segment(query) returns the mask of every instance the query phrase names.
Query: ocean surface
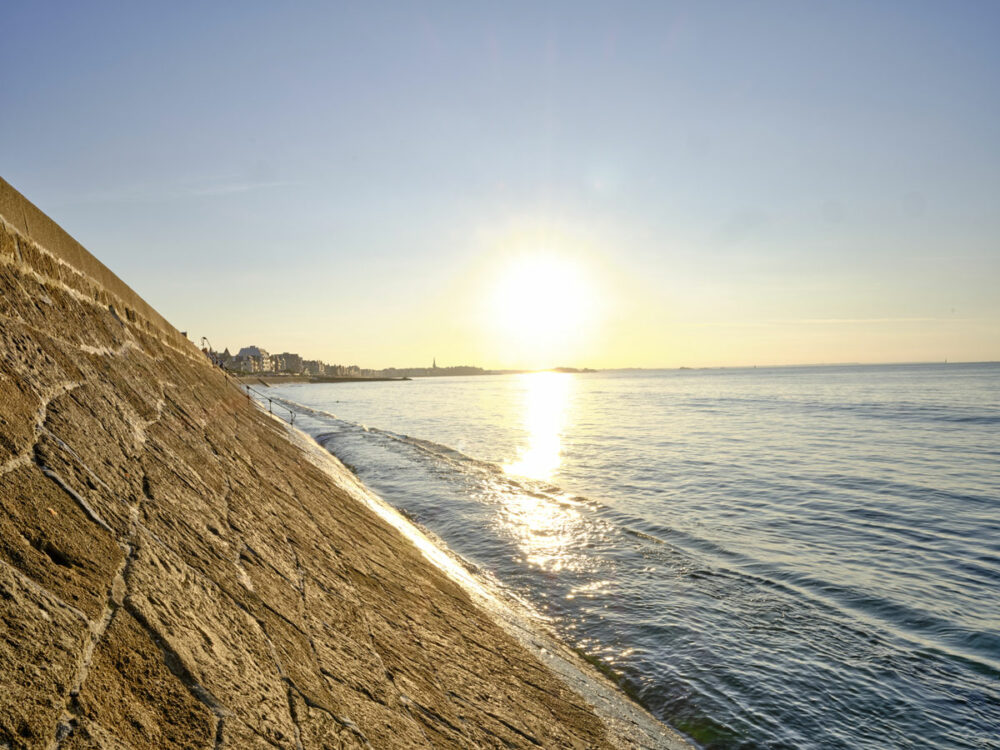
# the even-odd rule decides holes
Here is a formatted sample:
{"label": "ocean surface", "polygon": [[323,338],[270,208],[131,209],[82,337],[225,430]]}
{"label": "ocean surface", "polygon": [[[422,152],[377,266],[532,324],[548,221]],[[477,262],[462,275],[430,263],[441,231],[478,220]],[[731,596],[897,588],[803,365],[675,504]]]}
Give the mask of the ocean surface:
{"label": "ocean surface", "polygon": [[352,468],[374,492],[442,540],[487,580],[529,603],[571,645],[597,663],[650,712],[708,748],[1000,748],[1000,364],[951,364],[542,374],[419,379],[408,382],[285,385],[267,391],[299,406],[295,423]]}

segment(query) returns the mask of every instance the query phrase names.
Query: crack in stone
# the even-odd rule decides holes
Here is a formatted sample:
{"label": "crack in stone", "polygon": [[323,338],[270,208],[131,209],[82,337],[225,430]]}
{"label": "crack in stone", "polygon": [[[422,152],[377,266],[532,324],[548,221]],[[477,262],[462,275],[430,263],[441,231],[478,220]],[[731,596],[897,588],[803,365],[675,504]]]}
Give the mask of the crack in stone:
{"label": "crack in stone", "polygon": [[302,742],[302,732],[292,694],[293,688],[290,682],[287,687],[287,700],[289,708],[290,717],[294,728],[296,749],[299,750],[304,750]]}
{"label": "crack in stone", "polygon": [[92,521],[103,529],[114,535],[113,530],[87,502],[84,498],[71,487],[66,482],[59,474],[44,464],[36,457],[37,463],[43,474],[54,482],[75,501]]}
{"label": "crack in stone", "polygon": [[53,386],[38,395],[42,396],[43,403],[36,414],[35,425],[36,441],[38,435],[40,435],[48,418],[48,409],[53,400],[84,385],[84,381],[67,381],[56,386]]}
{"label": "crack in stone", "polygon": [[58,608],[62,608],[68,611],[81,620],[89,626],[91,622],[90,618],[81,610],[65,601],[58,596],[36,582],[21,571],[16,567],[5,561],[0,558],[0,564],[13,573],[19,580],[24,585],[35,593],[43,597]]}
{"label": "crack in stone", "polygon": [[193,697],[208,708],[217,719],[215,742],[215,749],[222,747],[223,737],[223,724],[230,715],[230,711],[204,686],[199,683],[190,672],[179,655],[170,645],[169,641],[162,636],[139,609],[132,604],[127,597],[123,601],[122,607],[145,629],[156,646],[160,649],[164,664],[185,687]]}
{"label": "crack in stone", "polygon": [[[132,349],[142,354],[153,361],[158,361],[134,341],[134,334],[126,328],[126,333],[130,338],[119,347],[122,351],[118,352],[110,347],[95,347],[91,345],[74,342],[54,334],[51,330],[41,328],[18,316],[16,317],[0,313],[0,318],[12,321],[54,342],[58,342],[67,348],[94,355],[107,355],[122,356],[127,349]],[[43,279],[42,284],[48,283],[49,279]]]}
{"label": "crack in stone", "polygon": [[[427,737],[423,727],[423,722],[414,716],[411,706],[411,701],[396,685],[392,673],[387,667],[376,645],[376,639],[367,614],[361,609],[362,617],[369,634],[372,650],[383,670],[388,682],[396,692],[399,701],[421,732],[430,747],[434,747]],[[446,698],[451,705],[452,702],[450,692],[443,689],[437,677],[432,674],[431,679],[434,685]],[[392,597],[382,582],[376,578],[372,578],[386,596],[390,601]],[[463,736],[463,742],[468,745],[467,739]],[[456,708],[452,703],[452,708]]]}
{"label": "crack in stone", "polygon": [[48,418],[48,410],[53,400],[85,384],[81,381],[67,381],[37,394],[42,398],[42,403],[35,415],[33,428],[34,432],[34,439],[31,445],[19,454],[13,457],[0,466],[0,476],[37,460],[36,455],[38,442],[42,434],[47,431],[44,425]]}
{"label": "crack in stone", "polygon": [[[480,710],[484,715],[488,716],[534,745],[540,747],[542,746],[538,739],[517,727],[502,717],[484,707],[478,708],[462,697],[452,692],[451,696],[468,706],[474,710]],[[496,735],[489,731],[487,727],[480,727],[484,731]]]}
{"label": "crack in stone", "polygon": [[46,427],[41,427],[42,434],[52,440],[56,446],[70,455],[77,463],[82,468],[83,468],[92,479],[99,484],[110,494],[114,496],[115,492],[97,475],[67,443]]}
{"label": "crack in stone", "polygon": [[[387,682],[396,694],[397,700],[420,732],[429,747],[433,747],[433,743],[428,738],[422,722],[414,715],[410,700],[396,685],[391,672],[386,665],[385,661],[378,648],[373,628],[366,612],[361,608],[360,614],[369,638],[368,647],[381,667]],[[297,552],[286,533],[286,542],[291,549],[302,584],[302,594],[303,606],[307,609],[305,598],[305,572],[301,566]],[[436,677],[432,677],[433,682],[442,695],[451,703],[449,692],[443,689]],[[373,578],[385,597],[391,599],[391,595],[380,580]],[[311,636],[308,636],[314,655],[318,663],[318,653]],[[291,494],[300,506],[304,505],[297,492],[293,489]],[[360,599],[356,586],[352,583],[347,583],[355,594]],[[464,736],[460,735],[464,744],[468,747],[468,741]],[[258,405],[263,414],[262,407]]]}
{"label": "crack in stone", "polygon": [[[370,640],[369,648],[381,667],[388,683],[397,694],[397,699],[421,734],[429,747],[433,746],[426,734],[421,722],[413,715],[408,700],[395,684],[390,671],[387,667],[383,658],[376,647],[373,630],[365,612],[361,610],[361,615]],[[285,541],[294,559],[299,583],[298,587],[304,610],[308,611],[308,605],[305,598],[305,588],[306,574],[304,569],[301,565],[300,558],[286,526]],[[318,651],[311,634],[304,633],[310,645],[315,665],[320,672],[328,675],[319,665]],[[368,747],[368,739],[348,719],[331,714],[339,722],[349,728],[353,727],[352,731],[356,731]],[[296,490],[292,487],[290,494],[299,503],[300,507],[304,505]],[[299,695],[309,704],[309,700],[302,691],[296,688]],[[358,596],[357,588],[352,584],[348,584],[354,592]],[[277,657],[275,656],[277,666],[284,676],[280,663],[277,663]],[[369,694],[369,699],[375,701],[375,697]],[[302,632],[294,623],[290,623],[298,630]],[[274,613],[286,620],[280,613]],[[388,592],[383,588],[383,592],[388,596]],[[283,579],[288,580],[283,575]],[[291,685],[291,680],[287,678]]]}
{"label": "crack in stone", "polygon": [[[87,678],[96,646],[111,622],[117,609],[123,606],[149,634],[160,650],[165,664],[197,700],[208,707],[216,718],[215,748],[221,748],[224,741],[224,724],[229,712],[209,690],[195,680],[178,655],[134,606],[125,603],[127,588],[125,575],[137,549],[132,544],[117,542],[127,554],[112,581],[103,616],[99,622],[92,622],[86,615],[28,579],[29,583],[84,619],[91,634],[79,658],[79,664],[53,739],[47,746],[49,750],[56,750],[64,740],[72,735],[77,726],[77,717],[70,709]],[[180,558],[181,562],[199,578],[209,582],[221,594],[252,618],[258,625],[281,677],[302,696],[301,692],[284,672],[273,644],[263,627],[246,607],[211,579]],[[36,455],[36,460],[42,472],[68,494],[84,511],[93,522],[114,535],[113,531],[94,509],[56,472],[42,463]],[[58,446],[72,455],[83,468],[113,496],[116,495],[67,444],[43,426],[42,431],[54,439]],[[143,524],[138,517],[138,509],[134,508],[131,516],[132,528],[128,539],[133,540],[137,530],[141,530],[167,551],[172,551],[171,547]],[[292,704],[289,703],[290,718],[295,729],[297,750],[303,750],[301,742],[301,729],[294,718]],[[283,619],[288,619],[263,602],[266,608]],[[360,730],[347,719],[345,726],[350,725],[360,734]],[[273,744],[270,740],[253,730],[255,734]],[[12,568],[20,577],[25,578],[16,568]],[[57,396],[71,389],[60,390]]]}
{"label": "crack in stone", "polygon": [[63,714],[57,723],[54,739],[48,744],[50,749],[58,748],[65,739],[72,735],[77,727],[77,715],[71,710],[89,674],[93,659],[93,654],[122,604],[126,591],[125,575],[134,557],[135,547],[125,543],[118,543],[126,554],[110,584],[101,620],[89,622],[90,637],[84,647],[79,659],[70,690],[65,699]]}

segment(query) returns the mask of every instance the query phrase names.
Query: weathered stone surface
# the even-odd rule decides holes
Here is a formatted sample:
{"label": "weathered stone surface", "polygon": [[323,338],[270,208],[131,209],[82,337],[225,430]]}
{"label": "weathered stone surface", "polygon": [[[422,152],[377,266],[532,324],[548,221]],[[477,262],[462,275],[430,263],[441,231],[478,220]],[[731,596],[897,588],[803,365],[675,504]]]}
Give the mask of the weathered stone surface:
{"label": "weathered stone surface", "polygon": [[[219,371],[115,277],[56,227],[37,230],[57,246],[52,254],[2,211],[14,201],[0,182],[0,748],[187,748],[606,747],[606,729],[584,702],[503,631],[399,532],[351,494],[349,474],[314,465],[281,425],[261,412]],[[44,218],[31,206],[32,226]]]}
{"label": "weathered stone surface", "polygon": [[303,747],[329,748],[333,750],[354,750],[366,747],[365,740],[357,731],[346,726],[328,711],[318,707],[307,704],[300,696],[293,694],[291,699],[293,715],[300,730],[300,739]]}
{"label": "weathered stone surface", "polygon": [[63,709],[65,698],[72,684],[86,640],[87,623],[78,613],[61,604],[51,595],[16,572],[5,563],[0,563],[0,741],[14,748],[44,747],[54,736],[56,723]]}
{"label": "weathered stone surface", "polygon": [[[89,726],[96,724],[114,728],[117,742],[124,743],[133,748],[192,747],[213,747],[217,721],[211,711],[193,696],[183,682],[165,664],[163,654],[150,635],[126,610],[119,609],[93,655],[89,673],[75,704],[78,716],[89,721]],[[92,728],[90,732],[97,742],[108,741],[100,730]]]}
{"label": "weathered stone surface", "polygon": [[254,618],[229,599],[219,587],[145,532],[137,537],[137,551],[126,578],[127,592],[125,607],[155,635],[177,662],[177,671],[203,695],[203,703],[232,713],[263,737],[277,743],[295,735],[288,709],[287,692],[266,636]]}
{"label": "weathered stone surface", "polygon": [[42,405],[42,399],[22,379],[16,376],[5,362],[0,361],[0,466],[31,448],[34,437],[34,419]]}
{"label": "weathered stone surface", "polygon": [[231,748],[235,750],[272,750],[276,747],[281,748],[295,748],[294,742],[285,741],[277,744],[272,743],[255,732],[248,726],[235,718],[229,718],[224,721],[219,733],[219,748]]}
{"label": "weathered stone surface", "polygon": [[[57,745],[62,750],[132,750],[131,746],[126,744],[100,724],[83,717],[76,717],[71,732]],[[190,747],[211,747],[211,745],[190,745]]]}
{"label": "weathered stone surface", "polygon": [[66,491],[33,464],[10,471],[0,478],[0,559],[18,569],[63,601],[81,610],[92,619],[98,618],[103,610],[113,578],[123,558],[123,554],[110,533],[93,523]]}
{"label": "weathered stone surface", "polygon": [[0,256],[9,261],[15,261],[17,258],[17,241],[15,232],[7,228],[4,224],[0,224]]}

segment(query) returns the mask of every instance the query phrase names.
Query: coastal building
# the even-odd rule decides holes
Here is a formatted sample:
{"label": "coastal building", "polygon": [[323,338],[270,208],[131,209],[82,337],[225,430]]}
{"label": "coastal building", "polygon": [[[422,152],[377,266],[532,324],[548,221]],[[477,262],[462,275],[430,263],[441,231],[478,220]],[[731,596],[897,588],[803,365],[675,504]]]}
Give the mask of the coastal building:
{"label": "coastal building", "polygon": [[286,352],[280,354],[272,355],[271,359],[273,364],[274,371],[295,374],[299,374],[303,372],[303,360],[301,356],[295,353]]}
{"label": "coastal building", "polygon": [[327,365],[321,361],[315,360],[308,360],[303,362],[302,371],[305,374],[316,376],[322,376],[326,374],[327,369]]}
{"label": "coastal building", "polygon": [[274,371],[273,364],[269,353],[261,348],[256,346],[248,346],[241,349],[234,359],[235,366],[231,369],[249,373],[265,373]]}

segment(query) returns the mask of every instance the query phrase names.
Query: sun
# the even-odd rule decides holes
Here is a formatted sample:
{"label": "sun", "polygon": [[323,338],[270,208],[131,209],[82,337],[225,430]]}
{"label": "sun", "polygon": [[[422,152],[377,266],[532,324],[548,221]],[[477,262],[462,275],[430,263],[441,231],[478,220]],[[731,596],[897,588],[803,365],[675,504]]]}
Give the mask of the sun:
{"label": "sun", "polygon": [[[509,357],[538,366],[538,357],[555,357],[571,355],[573,347],[585,337],[594,307],[593,287],[582,264],[570,257],[542,252],[521,255],[511,260],[497,271],[488,306],[488,319]],[[549,361],[545,366],[556,366],[559,362]]]}

